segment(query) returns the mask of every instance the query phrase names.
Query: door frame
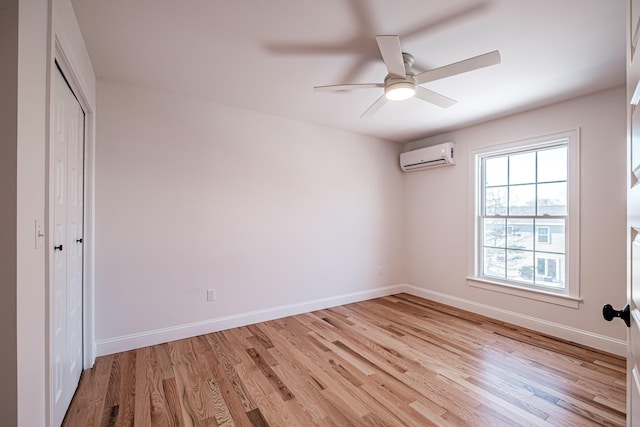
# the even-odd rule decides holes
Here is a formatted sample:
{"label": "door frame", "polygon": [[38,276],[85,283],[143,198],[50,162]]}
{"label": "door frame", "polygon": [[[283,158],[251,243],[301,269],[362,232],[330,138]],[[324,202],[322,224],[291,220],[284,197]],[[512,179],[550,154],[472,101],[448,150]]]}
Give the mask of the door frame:
{"label": "door frame", "polygon": [[46,326],[46,402],[47,424],[52,425],[54,419],[53,360],[52,348],[53,338],[52,304],[53,274],[53,204],[51,198],[53,187],[51,176],[53,158],[51,147],[52,142],[53,110],[52,81],[59,68],[79,103],[85,114],[84,139],[84,198],[83,221],[83,295],[82,300],[83,336],[83,370],[91,368],[95,362],[96,354],[94,316],[95,317],[94,297],[95,265],[94,249],[95,221],[95,201],[94,197],[95,181],[95,106],[91,96],[95,88],[88,86],[88,82],[94,82],[94,77],[82,75],[82,66],[78,65],[72,54],[74,47],[64,42],[62,37],[54,30],[52,34],[52,43],[50,59],[48,66],[48,131],[46,149],[45,244],[46,282],[45,312]]}

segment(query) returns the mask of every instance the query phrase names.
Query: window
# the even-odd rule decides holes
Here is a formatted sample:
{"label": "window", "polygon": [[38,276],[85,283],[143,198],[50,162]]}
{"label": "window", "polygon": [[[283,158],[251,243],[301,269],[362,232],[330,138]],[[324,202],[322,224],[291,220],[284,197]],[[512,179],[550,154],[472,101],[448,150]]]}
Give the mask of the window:
{"label": "window", "polygon": [[550,227],[538,227],[537,230],[537,243],[541,243],[546,244],[550,243],[549,228]]}
{"label": "window", "polygon": [[557,269],[559,259],[553,258],[537,257],[537,265],[536,276],[541,280],[552,282],[558,282],[558,267]]}
{"label": "window", "polygon": [[578,298],[577,276],[578,226],[578,136],[576,131],[496,146],[485,149],[472,151],[474,202],[473,220],[476,244],[473,249],[471,278],[477,287],[477,282],[519,290],[574,299]]}

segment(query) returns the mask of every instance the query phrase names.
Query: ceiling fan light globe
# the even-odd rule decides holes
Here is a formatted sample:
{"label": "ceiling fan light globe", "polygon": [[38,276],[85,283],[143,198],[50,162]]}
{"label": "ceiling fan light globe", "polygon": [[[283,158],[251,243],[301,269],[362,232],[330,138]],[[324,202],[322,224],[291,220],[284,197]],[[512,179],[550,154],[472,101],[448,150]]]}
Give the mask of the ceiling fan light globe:
{"label": "ceiling fan light globe", "polygon": [[397,83],[393,83],[385,87],[385,97],[389,100],[396,101],[400,101],[408,99],[415,95],[415,85],[409,82],[399,82]]}

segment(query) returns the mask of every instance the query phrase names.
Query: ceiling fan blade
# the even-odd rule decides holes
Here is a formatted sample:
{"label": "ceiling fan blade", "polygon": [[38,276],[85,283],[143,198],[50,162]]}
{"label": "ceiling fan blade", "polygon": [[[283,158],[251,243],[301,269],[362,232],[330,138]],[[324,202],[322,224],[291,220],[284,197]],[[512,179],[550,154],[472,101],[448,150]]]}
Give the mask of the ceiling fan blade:
{"label": "ceiling fan blade", "polygon": [[439,106],[443,108],[447,108],[451,106],[457,102],[456,100],[452,99],[440,94],[425,88],[416,85],[416,91],[415,96],[420,99],[433,104]]}
{"label": "ceiling fan blade", "polygon": [[498,50],[474,57],[421,73],[415,76],[416,83],[421,84],[456,75],[482,68],[498,64],[502,61]]}
{"label": "ceiling fan blade", "polygon": [[312,89],[319,91],[337,91],[358,89],[369,88],[384,88],[384,83],[364,83],[360,84],[343,84],[335,85],[317,86]]}
{"label": "ceiling fan blade", "polygon": [[405,78],[406,74],[402,52],[398,35],[381,35],[376,37],[380,52],[389,74],[393,77],[398,78]]}
{"label": "ceiling fan blade", "polygon": [[369,117],[376,113],[380,108],[386,104],[387,100],[387,98],[383,95],[375,101],[361,116],[361,118]]}

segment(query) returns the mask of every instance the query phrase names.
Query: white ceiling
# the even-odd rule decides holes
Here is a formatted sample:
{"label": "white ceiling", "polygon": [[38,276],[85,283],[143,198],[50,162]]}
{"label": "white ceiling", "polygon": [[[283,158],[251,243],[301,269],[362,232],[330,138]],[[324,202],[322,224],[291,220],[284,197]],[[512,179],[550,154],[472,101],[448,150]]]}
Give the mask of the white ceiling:
{"label": "white ceiling", "polygon": [[[426,137],[470,124],[624,84],[625,32],[625,1],[614,0],[238,0],[72,0],[97,77],[201,98],[223,104],[402,142]],[[383,34],[399,34],[403,50],[416,57],[415,71],[423,71],[498,49],[503,59],[501,64],[423,85],[459,102],[446,110],[417,99],[386,104],[374,117],[363,119],[359,117],[382,93],[382,88],[340,92],[315,92],[312,86],[343,83],[381,82],[387,74],[374,37]]]}

